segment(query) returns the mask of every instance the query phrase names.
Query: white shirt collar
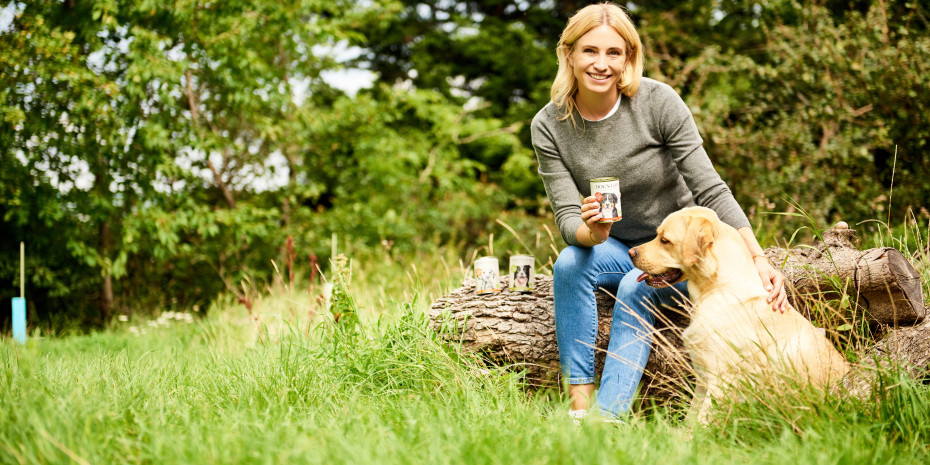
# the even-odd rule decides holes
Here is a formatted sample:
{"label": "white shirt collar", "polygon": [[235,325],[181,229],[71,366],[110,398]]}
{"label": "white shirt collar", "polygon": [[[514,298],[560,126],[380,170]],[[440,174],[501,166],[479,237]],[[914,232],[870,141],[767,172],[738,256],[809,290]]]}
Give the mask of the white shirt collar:
{"label": "white shirt collar", "polygon": [[618,109],[622,98],[622,93],[619,93],[617,101],[614,106],[608,114],[602,118],[601,118],[597,120],[590,120],[581,116],[587,121],[601,121],[606,119],[613,115]]}

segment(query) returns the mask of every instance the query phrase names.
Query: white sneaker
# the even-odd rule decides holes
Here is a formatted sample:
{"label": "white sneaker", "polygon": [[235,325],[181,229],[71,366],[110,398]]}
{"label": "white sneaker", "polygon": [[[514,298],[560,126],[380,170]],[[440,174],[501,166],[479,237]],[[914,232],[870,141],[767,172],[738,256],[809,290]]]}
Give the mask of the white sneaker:
{"label": "white sneaker", "polygon": [[[569,410],[568,415],[576,426],[580,426],[588,417],[588,410]],[[618,426],[628,424],[623,420],[618,418],[592,414],[591,417],[597,421],[606,424]]]}
{"label": "white sneaker", "polygon": [[601,423],[606,424],[615,425],[613,426],[625,425],[628,423],[622,419],[611,414],[610,413],[598,410],[597,412],[590,414],[591,418]]}
{"label": "white sneaker", "polygon": [[573,422],[576,426],[580,426],[582,422],[587,416],[587,412],[586,408],[581,410],[569,410],[568,415]]}

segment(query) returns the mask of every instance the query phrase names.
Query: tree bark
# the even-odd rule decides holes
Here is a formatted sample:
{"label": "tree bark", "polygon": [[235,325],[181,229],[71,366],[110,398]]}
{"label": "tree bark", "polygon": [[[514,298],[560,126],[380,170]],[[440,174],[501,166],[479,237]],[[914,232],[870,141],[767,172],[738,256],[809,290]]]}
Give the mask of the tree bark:
{"label": "tree bark", "polygon": [[[903,323],[922,319],[926,314],[918,274],[899,251],[885,248],[856,251],[850,240],[855,235],[847,231],[834,234],[827,230],[823,239],[809,249],[768,249],[765,254],[778,265],[784,264],[790,298],[800,306],[811,302],[810,294],[814,292],[833,292],[838,275],[843,282],[849,281],[848,293],[859,296],[857,310],[877,327],[888,328],[877,344],[865,350],[859,358],[865,362],[854,368],[843,383],[859,396],[869,392],[864,387],[874,380],[875,364],[897,363],[907,367],[909,374],[918,377],[930,373],[930,320],[918,326],[898,328]],[[560,382],[558,351],[555,334],[551,276],[536,276],[532,295],[508,292],[509,276],[502,278],[502,293],[476,296],[473,279],[467,279],[463,286],[434,302],[429,311],[431,326],[448,340],[462,343],[463,350],[482,353],[491,362],[513,365],[525,371],[528,384],[535,387],[558,386]],[[691,322],[686,310],[665,308],[657,311],[652,350],[643,378],[645,396],[661,400],[683,395],[691,375],[690,362],[682,347],[680,333]],[[614,297],[606,292],[597,292],[598,332],[596,347],[596,369],[600,373],[605,360],[614,303]],[[868,360],[876,360],[870,370]]]}
{"label": "tree bark", "polygon": [[[101,297],[99,303],[100,316],[102,325],[108,324],[111,316],[114,304],[114,298],[112,280],[112,271],[109,265],[105,263],[103,280],[101,284]],[[100,256],[109,258],[112,247],[112,243],[111,230],[107,219],[103,219],[99,225],[100,243]]]}
{"label": "tree bark", "polygon": [[901,252],[889,247],[878,248],[861,251],[856,248],[858,241],[854,230],[842,228],[827,230],[810,247],[793,249],[770,248],[765,251],[767,258],[784,273],[792,304],[803,313],[813,302],[824,298],[840,300],[845,289],[855,307],[857,315],[866,318],[870,323],[889,325],[914,323],[924,318],[926,313],[919,274]]}
{"label": "tree bark", "polygon": [[872,347],[866,350],[860,357],[860,361],[843,380],[843,388],[852,395],[861,398],[868,398],[875,383],[878,372],[882,369],[898,368],[914,379],[921,379],[930,375],[930,317],[919,324],[914,326],[896,328],[888,331],[881,340]]}

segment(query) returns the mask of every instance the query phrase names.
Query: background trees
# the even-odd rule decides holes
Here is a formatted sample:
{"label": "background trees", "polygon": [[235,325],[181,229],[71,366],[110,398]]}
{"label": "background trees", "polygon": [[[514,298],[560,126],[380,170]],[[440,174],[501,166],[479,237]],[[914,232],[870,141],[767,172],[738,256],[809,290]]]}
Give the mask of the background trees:
{"label": "background trees", "polygon": [[[0,33],[0,272],[0,298],[14,294],[19,241],[27,241],[30,302],[44,319],[103,324],[117,313],[148,308],[206,306],[221,290],[241,290],[240,281],[263,282],[273,278],[269,260],[287,262],[286,239],[292,237],[302,261],[314,253],[322,263],[328,258],[328,239],[334,231],[360,248],[390,244],[402,253],[449,244],[465,245],[483,242],[502,209],[545,216],[547,208],[529,139],[528,122],[545,101],[556,66],[553,48],[568,15],[589,2],[347,0],[178,2],[97,0],[12,2],[6,8],[11,23]],[[803,6],[789,1],[697,0],[627,3],[647,47],[647,75],[673,85],[691,106],[712,159],[750,213],[787,208],[782,198],[793,198],[820,221],[900,218],[910,207],[919,215],[930,195],[926,157],[928,13],[918,2],[826,1]],[[321,76],[349,67],[374,71],[377,81],[353,95],[342,92]],[[355,59],[338,55],[346,46],[357,51]]]}

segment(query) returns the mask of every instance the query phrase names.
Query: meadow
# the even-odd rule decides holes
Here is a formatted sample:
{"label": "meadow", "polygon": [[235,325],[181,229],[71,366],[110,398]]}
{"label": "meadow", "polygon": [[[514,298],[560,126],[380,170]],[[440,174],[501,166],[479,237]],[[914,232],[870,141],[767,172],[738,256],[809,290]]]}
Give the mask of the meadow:
{"label": "meadow", "polygon": [[[860,401],[830,395],[785,397],[738,404],[710,426],[691,429],[681,422],[684,405],[668,405],[635,414],[620,426],[590,421],[578,426],[567,419],[568,401],[556,391],[528,391],[518,372],[490,366],[446,343],[429,328],[425,312],[433,299],[459,285],[467,267],[458,257],[483,253],[479,250],[396,257],[387,249],[344,259],[332,311],[323,310],[314,290],[298,277],[292,286],[284,278],[255,293],[251,305],[259,325],[233,296],[225,297],[205,314],[165,312],[159,319],[125,319],[110,329],[89,334],[32,334],[24,346],[4,337],[0,351],[0,463],[21,464],[44,463],[306,463],[311,464],[358,463],[575,464],[579,463],[696,464],[708,463],[887,464],[929,463],[930,454],[930,385],[885,372],[872,398]],[[895,245],[920,260],[927,285],[926,229],[904,229],[896,236],[873,236],[870,243]],[[532,248],[543,258],[551,247],[537,238]]]}

